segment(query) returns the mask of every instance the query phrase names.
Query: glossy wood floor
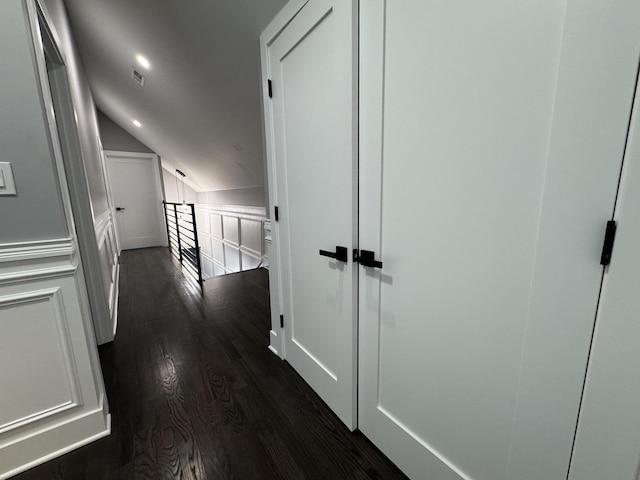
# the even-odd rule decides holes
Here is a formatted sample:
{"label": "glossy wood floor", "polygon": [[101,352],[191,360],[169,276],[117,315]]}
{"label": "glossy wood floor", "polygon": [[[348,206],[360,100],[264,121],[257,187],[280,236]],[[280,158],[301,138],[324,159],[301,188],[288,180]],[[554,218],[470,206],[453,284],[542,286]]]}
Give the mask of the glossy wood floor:
{"label": "glossy wood floor", "polygon": [[112,417],[112,435],[15,477],[20,480],[175,479],[331,479],[405,479],[401,472],[360,434],[349,432],[286,362],[282,361],[268,350],[269,326],[268,274],[264,269],[208,279],[205,283],[204,295],[176,269],[165,248],[124,251],[121,258],[121,281],[118,335],[114,342],[102,348],[100,352]]}

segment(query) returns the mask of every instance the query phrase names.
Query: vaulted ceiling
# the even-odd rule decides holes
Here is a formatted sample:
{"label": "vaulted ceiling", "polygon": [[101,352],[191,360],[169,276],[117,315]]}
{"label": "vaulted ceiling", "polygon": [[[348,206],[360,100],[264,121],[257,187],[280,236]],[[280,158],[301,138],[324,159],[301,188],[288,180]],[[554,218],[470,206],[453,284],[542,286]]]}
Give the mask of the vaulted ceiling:
{"label": "vaulted ceiling", "polygon": [[[159,154],[168,169],[177,168],[187,173],[189,181],[202,191],[263,186],[263,164],[260,95],[259,35],[287,0],[65,0],[73,32],[97,106],[125,130]],[[132,77],[133,65],[147,78],[142,88]],[[136,55],[143,55],[150,63],[148,70],[136,61]],[[138,120],[142,127],[136,127],[132,120]]]}

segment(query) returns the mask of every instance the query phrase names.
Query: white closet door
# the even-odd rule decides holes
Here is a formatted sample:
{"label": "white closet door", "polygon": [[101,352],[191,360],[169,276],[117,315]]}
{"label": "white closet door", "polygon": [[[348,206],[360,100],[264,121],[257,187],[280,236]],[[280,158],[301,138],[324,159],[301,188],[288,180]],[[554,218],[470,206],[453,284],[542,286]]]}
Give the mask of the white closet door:
{"label": "white closet door", "polygon": [[618,225],[611,263],[605,275],[589,365],[571,469],[570,480],[597,480],[602,479],[637,480],[640,469],[640,353],[640,208],[640,110],[640,96],[636,95],[634,114],[616,213]]}
{"label": "white closet door", "polygon": [[359,428],[413,479],[560,480],[567,476],[602,273],[599,261],[605,224],[613,207],[635,82],[639,12],[637,2],[620,1],[604,4],[599,1],[478,2],[421,0],[373,0],[361,3],[360,146],[360,248],[374,251],[384,268],[360,267]]}
{"label": "white closet door", "polygon": [[[356,209],[357,81],[355,70],[356,3],[345,0],[310,0],[269,48],[271,76],[279,221],[276,225],[279,230],[286,359],[349,427],[355,427],[355,390],[356,270],[351,260],[351,252],[356,245],[357,223]],[[335,252],[338,245],[348,250],[346,262],[319,255],[320,250]]]}

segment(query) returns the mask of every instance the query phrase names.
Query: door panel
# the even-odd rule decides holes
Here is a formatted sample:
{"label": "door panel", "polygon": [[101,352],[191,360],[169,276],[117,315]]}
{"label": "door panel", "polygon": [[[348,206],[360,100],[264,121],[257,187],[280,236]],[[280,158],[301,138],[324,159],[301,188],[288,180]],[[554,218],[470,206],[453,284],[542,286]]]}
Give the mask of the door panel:
{"label": "door panel", "polygon": [[112,152],[106,154],[108,160],[109,174],[109,179],[116,210],[117,231],[122,249],[131,249],[165,245],[164,223],[161,211],[162,198],[160,193],[157,157],[148,155],[117,153]]}
{"label": "door panel", "polygon": [[360,177],[360,248],[375,250],[385,266],[381,271],[360,267],[359,428],[412,478],[496,480],[561,479],[567,474],[602,271],[598,263],[604,223],[613,205],[635,77],[636,45],[614,30],[622,29],[634,39],[633,22],[625,20],[631,4],[620,1],[614,9],[589,1],[589,8],[550,1],[512,4],[378,0],[361,4]]}
{"label": "door panel", "polygon": [[585,388],[571,466],[570,480],[596,480],[606,478],[621,480],[637,480],[640,469],[640,410],[638,400],[640,396],[640,376],[637,369],[640,364],[640,323],[637,316],[640,311],[639,281],[640,257],[638,247],[640,243],[640,117],[640,96],[636,95],[633,120],[630,130],[630,136],[615,217],[618,225],[611,263],[605,274]]}
{"label": "door panel", "polygon": [[354,72],[355,3],[348,1],[311,0],[297,15],[271,46],[269,52],[273,86],[273,105],[276,165],[280,220],[278,224],[281,253],[286,358],[348,426],[354,427],[355,303],[355,269],[350,259],[345,263],[319,255],[319,250],[334,251],[337,246],[355,248],[357,231],[355,173],[357,167],[355,149],[357,142],[355,96],[357,84]]}

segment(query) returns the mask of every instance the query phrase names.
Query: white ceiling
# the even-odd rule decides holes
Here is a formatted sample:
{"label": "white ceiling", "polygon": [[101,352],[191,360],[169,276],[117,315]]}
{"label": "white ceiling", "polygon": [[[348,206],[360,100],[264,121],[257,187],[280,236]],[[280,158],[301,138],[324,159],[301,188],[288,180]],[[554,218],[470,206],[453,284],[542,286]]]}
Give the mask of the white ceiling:
{"label": "white ceiling", "polygon": [[[72,28],[97,106],[120,126],[160,155],[166,167],[185,171],[191,183],[203,191],[263,186],[263,164],[260,99],[259,35],[288,0],[65,0]],[[130,77],[133,64],[146,76],[146,85],[142,88]],[[152,64],[148,71],[136,64],[136,54],[143,54]],[[133,126],[133,118],[143,123],[141,129]]]}

